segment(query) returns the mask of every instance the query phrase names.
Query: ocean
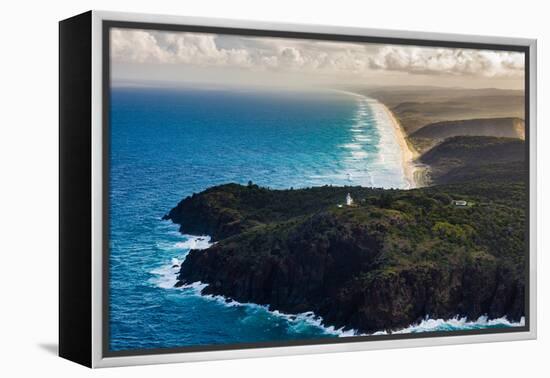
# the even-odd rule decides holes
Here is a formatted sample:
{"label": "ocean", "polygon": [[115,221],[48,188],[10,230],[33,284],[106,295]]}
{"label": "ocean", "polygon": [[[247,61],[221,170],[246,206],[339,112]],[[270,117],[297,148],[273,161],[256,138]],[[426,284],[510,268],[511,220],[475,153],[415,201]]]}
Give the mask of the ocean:
{"label": "ocean", "polygon": [[[244,184],[250,182],[272,188],[299,188],[324,185],[357,185],[390,188],[409,188],[402,164],[402,153],[393,127],[381,104],[366,97],[339,91],[275,91],[209,88],[165,89],[142,87],[113,87],[111,92],[110,135],[110,227],[109,346],[112,351],[230,344],[353,336],[354,330],[339,330],[324,326],[320,318],[311,313],[283,314],[258,305],[229,302],[224,298],[200,295],[201,283],[174,289],[178,267],[190,249],[208,248],[209,236],[181,235],[177,226],[160,218],[183,198],[215,185],[233,182]],[[514,326],[503,319],[490,320],[483,317],[473,323],[459,318],[447,320],[427,319],[400,332],[417,332]]]}

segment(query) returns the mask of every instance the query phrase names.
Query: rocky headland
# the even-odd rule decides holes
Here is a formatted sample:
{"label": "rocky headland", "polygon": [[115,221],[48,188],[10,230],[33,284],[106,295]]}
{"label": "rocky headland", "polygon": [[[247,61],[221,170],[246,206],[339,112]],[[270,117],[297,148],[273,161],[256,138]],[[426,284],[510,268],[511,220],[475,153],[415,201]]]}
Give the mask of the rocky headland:
{"label": "rocky headland", "polygon": [[[525,295],[525,184],[522,179],[497,181],[479,181],[411,190],[388,190],[357,187],[323,187],[295,190],[271,190],[251,184],[246,186],[231,184],[214,187],[184,199],[163,218],[181,225],[181,232],[211,235],[217,243],[205,250],[191,250],[181,267],[178,276],[178,285],[200,281],[209,285],[203,289],[203,294],[222,295],[240,302],[252,302],[288,313],[312,311],[321,316],[325,324],[366,333],[403,328],[428,316],[435,318],[467,317],[474,320],[483,315],[493,318],[505,317],[517,321],[524,315]],[[348,192],[354,198],[354,205],[342,205]],[[467,206],[457,206],[455,200],[467,201]]]}

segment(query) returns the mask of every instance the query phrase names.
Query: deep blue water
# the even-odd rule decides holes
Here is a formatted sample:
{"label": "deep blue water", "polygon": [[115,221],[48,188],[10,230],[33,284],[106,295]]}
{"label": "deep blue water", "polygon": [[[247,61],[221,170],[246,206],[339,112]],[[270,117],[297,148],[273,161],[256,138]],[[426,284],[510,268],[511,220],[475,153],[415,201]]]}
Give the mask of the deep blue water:
{"label": "deep blue water", "polygon": [[174,289],[176,269],[172,265],[181,263],[189,249],[204,246],[205,242],[178,233],[175,225],[160,219],[183,198],[217,184],[236,182],[245,184],[250,180],[257,184],[274,188],[302,187],[327,184],[405,187],[398,145],[376,117],[374,105],[365,98],[337,92],[277,92],[185,89],[114,88],[111,95],[110,216],[110,349],[116,350],[226,344],[339,336],[340,332],[322,326],[314,314],[301,314],[296,317],[270,312],[260,306],[225,303],[224,299],[199,296],[200,287]]}

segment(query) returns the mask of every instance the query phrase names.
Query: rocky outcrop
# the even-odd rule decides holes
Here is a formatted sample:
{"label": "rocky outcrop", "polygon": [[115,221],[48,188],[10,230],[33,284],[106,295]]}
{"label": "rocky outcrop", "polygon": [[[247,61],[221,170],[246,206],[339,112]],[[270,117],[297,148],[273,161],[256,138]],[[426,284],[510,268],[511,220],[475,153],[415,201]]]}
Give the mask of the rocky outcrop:
{"label": "rocky outcrop", "polygon": [[[181,266],[177,285],[201,281],[208,284],[202,293],[220,295],[239,301],[262,304],[287,313],[313,311],[322,317],[327,325],[368,333],[405,327],[427,316],[449,318],[457,315],[475,319],[484,314],[492,318],[505,316],[515,321],[524,315],[524,208],[515,202],[525,193],[519,184],[498,183],[498,192],[484,184],[462,184],[459,190],[452,187],[429,188],[412,191],[384,191],[359,188],[336,188],[328,187],[305,190],[276,191],[250,186],[231,185],[216,187],[184,200],[165,217],[181,225],[183,232],[216,235],[217,243],[208,249],[191,251]],[[337,199],[350,189],[357,205],[338,207]],[[466,199],[477,205],[467,209],[455,209],[450,201],[455,198]],[[502,197],[503,191],[511,196],[509,201]],[[490,221],[498,216],[499,222]]]}

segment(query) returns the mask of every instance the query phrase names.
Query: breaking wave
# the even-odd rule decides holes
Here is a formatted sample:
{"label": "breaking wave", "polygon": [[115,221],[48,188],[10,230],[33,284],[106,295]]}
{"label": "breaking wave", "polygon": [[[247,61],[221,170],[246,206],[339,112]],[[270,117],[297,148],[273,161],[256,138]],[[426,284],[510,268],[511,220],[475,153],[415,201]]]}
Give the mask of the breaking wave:
{"label": "breaking wave", "polygon": [[[486,316],[482,316],[475,320],[469,320],[465,317],[458,317],[458,316],[451,319],[435,319],[427,318],[418,323],[403,329],[391,332],[393,334],[404,334],[430,332],[441,331],[471,330],[491,328],[499,328],[520,327],[525,325],[525,319],[522,317],[519,322],[511,322],[505,317],[490,319]],[[379,335],[388,334],[389,332],[382,331],[374,334],[375,335]]]}
{"label": "breaking wave", "polygon": [[202,236],[184,235],[186,240],[174,244],[172,248],[168,247],[166,249],[172,251],[175,249],[181,250],[181,254],[177,257],[173,257],[170,262],[150,271],[153,276],[150,280],[150,283],[161,288],[182,292],[187,295],[193,295],[198,296],[204,299],[214,301],[221,305],[228,307],[244,307],[249,310],[252,316],[256,315],[273,316],[287,321],[289,329],[298,332],[305,330],[309,327],[313,327],[322,330],[325,334],[340,337],[357,335],[357,331],[338,329],[332,326],[323,326],[323,319],[312,312],[308,312],[296,314],[288,314],[275,310],[271,310],[265,305],[261,305],[253,303],[242,303],[225,297],[220,295],[202,294],[203,289],[209,285],[201,282],[196,282],[176,288],[177,278],[181,265],[190,249],[206,249],[212,245],[210,236]]}
{"label": "breaking wave", "polygon": [[[286,320],[288,328],[298,333],[308,327],[314,327],[320,329],[327,335],[340,337],[361,336],[368,336],[355,330],[336,329],[335,327],[325,325],[322,318],[311,311],[297,314],[289,314],[274,310],[270,310],[268,306],[251,303],[242,303],[221,295],[202,294],[203,289],[209,285],[199,281],[176,288],[177,278],[181,265],[190,249],[206,249],[212,245],[210,236],[202,236],[184,235],[185,241],[175,243],[174,248],[166,248],[171,250],[176,249],[181,250],[181,254],[171,259],[170,263],[159,267],[150,272],[153,276],[150,282],[158,287],[182,292],[186,295],[195,295],[207,300],[214,301],[225,307],[243,307],[250,311],[250,316],[272,316]],[[519,327],[525,325],[525,319],[521,318],[520,322],[511,322],[505,317],[490,320],[487,316],[482,316],[475,320],[469,320],[464,317],[457,317],[450,319],[434,319],[427,317],[420,322],[399,330],[375,332],[369,335],[404,334],[443,331],[472,330],[478,329]]]}

